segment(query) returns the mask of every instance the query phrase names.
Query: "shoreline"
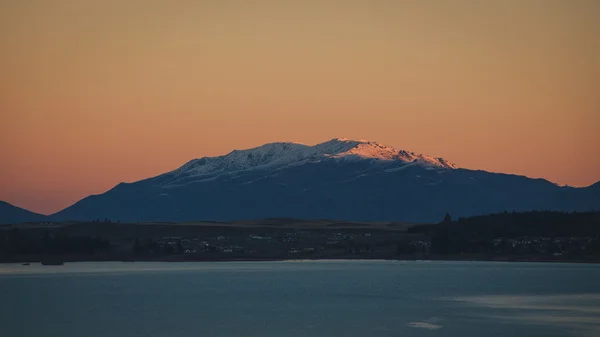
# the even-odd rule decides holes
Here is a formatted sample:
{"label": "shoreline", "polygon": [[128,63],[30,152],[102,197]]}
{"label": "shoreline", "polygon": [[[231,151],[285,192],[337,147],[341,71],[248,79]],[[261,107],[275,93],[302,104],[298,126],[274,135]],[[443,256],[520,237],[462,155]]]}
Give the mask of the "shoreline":
{"label": "shoreline", "polygon": [[[301,262],[324,261],[361,261],[365,262],[374,261],[423,262],[473,262],[536,263],[567,263],[590,264],[600,264],[600,260],[586,259],[564,259],[522,258],[485,258],[467,257],[463,258],[451,257],[439,257],[426,257],[414,258],[400,257],[394,258],[390,257],[368,258],[336,257],[310,258],[311,257],[285,258],[263,258],[259,257],[221,258],[196,258],[192,259],[188,258],[162,258],[116,259],[56,259],[63,263],[61,264],[87,262],[103,262],[144,263],[149,262],[160,263],[202,263],[225,262],[280,262],[297,261]],[[0,261],[0,264],[21,264],[42,263],[42,260],[34,259],[22,259],[24,260]]]}

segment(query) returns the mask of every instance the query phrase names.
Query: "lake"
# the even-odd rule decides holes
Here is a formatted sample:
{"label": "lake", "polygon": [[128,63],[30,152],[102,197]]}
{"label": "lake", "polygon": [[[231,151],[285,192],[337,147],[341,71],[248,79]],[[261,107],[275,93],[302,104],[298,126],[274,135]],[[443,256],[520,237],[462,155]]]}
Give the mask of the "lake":
{"label": "lake", "polygon": [[600,265],[596,264],[394,261],[290,261],[284,262],[168,263],[113,262],[101,263],[67,263],[63,266],[0,264],[0,337],[107,337],[296,336],[459,336],[463,337],[500,336],[600,336]]}

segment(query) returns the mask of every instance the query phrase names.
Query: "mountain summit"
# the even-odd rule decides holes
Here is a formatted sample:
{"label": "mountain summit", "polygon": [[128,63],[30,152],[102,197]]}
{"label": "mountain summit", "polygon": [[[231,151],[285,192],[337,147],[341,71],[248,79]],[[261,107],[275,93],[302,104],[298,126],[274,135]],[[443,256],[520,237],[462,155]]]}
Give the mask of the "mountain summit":
{"label": "mountain summit", "polygon": [[400,221],[433,222],[441,220],[447,212],[456,217],[507,211],[549,210],[572,211],[600,210],[600,191],[597,187],[577,188],[557,185],[545,180],[513,175],[463,169],[444,159],[406,151],[368,141],[336,138],[313,146],[288,142],[271,143],[251,149],[233,151],[223,156],[195,159],[172,171],[147,179],[131,183],[121,183],[106,193],[85,198],[51,217],[55,220],[77,220],[110,219],[124,221],[179,221],[256,219],[274,217],[368,221]]}
{"label": "mountain summit", "polygon": [[193,177],[200,179],[226,173],[230,174],[236,172],[248,170],[259,170],[281,168],[325,161],[327,160],[346,161],[372,160],[373,164],[390,164],[394,162],[401,164],[414,164],[433,168],[454,169],[459,168],[454,164],[443,159],[421,154],[417,154],[377,143],[363,140],[352,140],[344,138],[335,138],[329,141],[312,146],[290,142],[276,142],[245,150],[235,150],[226,155],[217,157],[206,157],[192,160],[176,170],[169,173],[173,176],[172,180],[162,181],[163,186],[180,184],[184,180],[188,180]]}
{"label": "mountain summit", "polygon": [[330,141],[311,147],[325,156],[330,156],[336,158],[345,158],[356,157],[362,159],[393,160],[401,161],[407,163],[414,162],[420,165],[454,169],[458,167],[456,165],[447,161],[442,158],[435,158],[427,155],[417,154],[403,150],[399,150],[395,148],[377,143],[363,140],[351,140],[343,138],[335,138]]}

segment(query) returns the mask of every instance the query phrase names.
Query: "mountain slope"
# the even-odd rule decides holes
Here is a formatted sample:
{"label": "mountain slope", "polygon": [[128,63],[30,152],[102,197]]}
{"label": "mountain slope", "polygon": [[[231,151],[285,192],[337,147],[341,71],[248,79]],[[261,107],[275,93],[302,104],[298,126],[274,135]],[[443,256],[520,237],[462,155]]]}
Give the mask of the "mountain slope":
{"label": "mountain slope", "polygon": [[593,186],[586,188],[561,187],[545,180],[519,176],[461,169],[446,160],[396,149],[372,142],[335,139],[328,142],[311,146],[293,143],[273,143],[252,149],[232,152],[224,156],[192,160],[175,170],[156,177],[128,184],[122,183],[104,194],[91,196],[52,216],[56,220],[90,220],[98,218],[107,218],[124,221],[177,221],[254,219],[272,217],[321,218],[364,221],[439,221],[447,211],[456,217],[512,210],[523,211],[537,209],[571,211],[600,210],[600,191]]}
{"label": "mountain slope", "polygon": [[48,218],[44,215],[34,213],[25,209],[15,206],[3,201],[0,201],[0,224],[13,224],[27,222],[33,222],[44,221]]}

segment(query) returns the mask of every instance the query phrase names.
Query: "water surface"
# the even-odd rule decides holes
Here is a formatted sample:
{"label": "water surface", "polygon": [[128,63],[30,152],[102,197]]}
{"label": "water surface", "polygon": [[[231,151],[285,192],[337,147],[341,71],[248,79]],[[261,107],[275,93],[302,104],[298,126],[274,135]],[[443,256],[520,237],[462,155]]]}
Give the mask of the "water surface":
{"label": "water surface", "polygon": [[68,263],[63,266],[19,265],[10,264],[0,265],[0,337],[135,337],[266,336],[457,336],[465,337],[496,336],[600,336],[600,265],[585,264],[451,262],[344,261],[292,261],[284,262],[173,263]]}

